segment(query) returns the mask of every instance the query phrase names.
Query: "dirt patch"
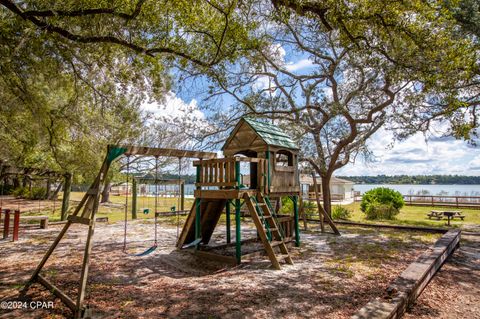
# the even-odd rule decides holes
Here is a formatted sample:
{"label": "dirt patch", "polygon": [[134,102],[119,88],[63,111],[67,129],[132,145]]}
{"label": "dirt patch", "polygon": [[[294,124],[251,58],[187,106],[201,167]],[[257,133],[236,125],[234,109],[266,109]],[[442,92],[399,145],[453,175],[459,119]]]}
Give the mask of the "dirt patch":
{"label": "dirt patch", "polygon": [[[303,318],[347,318],[370,300],[381,295],[390,282],[437,239],[438,235],[346,227],[341,227],[342,237],[314,232],[302,233],[302,247],[290,249],[295,265],[282,265],[282,271],[271,270],[268,259],[259,257],[235,267],[203,260],[190,253],[174,250],[178,229],[166,224],[159,225],[159,248],[153,253],[144,257],[135,257],[123,253],[123,223],[108,224],[97,224],[86,301],[99,317],[114,318],[122,317],[161,318],[270,318],[274,317]],[[4,301],[18,300],[18,290],[29,276],[60,229],[56,226],[46,230],[26,230],[21,235],[21,239],[18,243],[0,242],[2,257],[0,261],[0,298]],[[86,226],[75,225],[47,264],[42,274],[75,299],[86,232]],[[54,309],[12,310],[0,312],[2,318],[61,318],[71,316],[70,310],[39,285],[34,285],[27,295],[28,300],[54,301]],[[137,253],[151,246],[153,238],[153,224],[146,220],[130,223],[128,234],[128,253]],[[224,225],[219,225],[212,238],[213,242],[222,243],[225,237]],[[242,240],[254,236],[256,231],[248,225],[242,229]]]}

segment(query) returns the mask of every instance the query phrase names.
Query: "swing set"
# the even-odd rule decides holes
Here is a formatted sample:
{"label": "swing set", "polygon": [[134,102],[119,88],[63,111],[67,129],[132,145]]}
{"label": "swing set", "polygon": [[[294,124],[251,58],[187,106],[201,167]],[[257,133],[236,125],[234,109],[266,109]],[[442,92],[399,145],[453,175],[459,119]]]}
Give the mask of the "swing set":
{"label": "swing set", "polygon": [[[138,182],[153,181],[155,189],[154,194],[154,238],[152,246],[140,253],[136,254],[130,254],[133,256],[144,256],[148,255],[156,250],[158,246],[158,217],[162,215],[165,216],[176,215],[177,219],[177,233],[176,240],[178,240],[180,223],[179,215],[189,211],[184,210],[185,197],[184,188],[184,180],[181,179],[182,171],[182,157],[178,157],[178,178],[169,180],[163,179],[159,179],[159,156],[155,156],[155,160],[154,177],[132,177],[132,219],[137,219],[137,205],[138,199],[137,184]],[[159,185],[173,185],[178,185],[177,198],[177,205],[172,206],[168,212],[159,212]],[[123,249],[124,253],[127,253],[127,237],[128,219],[129,191],[130,163],[130,157],[128,154],[127,159],[126,184],[125,200],[124,219],[124,236]],[[144,205],[140,210],[147,216],[150,212],[148,205]],[[143,204],[145,204],[145,195],[143,198]]]}
{"label": "swing set", "polygon": [[[47,290],[52,292],[56,296],[74,312],[74,318],[88,317],[89,313],[88,309],[84,305],[90,260],[91,253],[93,245],[93,236],[95,228],[95,218],[98,211],[99,203],[101,192],[105,185],[105,179],[113,162],[123,155],[127,156],[172,157],[180,158],[213,159],[217,157],[217,153],[161,148],[156,148],[132,146],[120,146],[110,145],[99,172],[97,176],[84,196],[71,215],[68,216],[66,223],[47,251],[23,289],[21,294],[26,294],[32,284],[37,282],[44,286]],[[84,251],[79,284],[78,293],[75,300],[68,296],[60,289],[42,275],[41,271],[58,245],[69,229],[72,224],[79,224],[88,227],[88,231]],[[155,239],[157,239],[157,233],[155,233]],[[125,233],[128,231],[125,226]],[[148,253],[148,249],[143,253]]]}
{"label": "swing set", "polygon": [[[153,181],[155,188],[154,196],[155,200],[154,205],[154,237],[152,246],[140,253],[136,254],[129,254],[132,256],[142,257],[150,254],[156,250],[158,246],[158,217],[161,215],[168,215],[166,216],[176,215],[177,219],[177,234],[176,241],[178,239],[180,224],[180,214],[188,211],[183,210],[185,203],[185,193],[184,182],[181,178],[182,174],[182,157],[178,157],[178,179],[171,180],[159,179],[158,165],[159,161],[159,156],[155,156],[155,161],[154,178],[144,177],[137,178],[132,176],[132,219],[137,219],[137,204],[138,200],[137,193],[137,182]],[[159,206],[159,199],[160,193],[158,187],[160,185],[178,185],[177,198],[177,205],[172,206],[168,212],[160,212],[158,208]],[[123,252],[127,254],[127,239],[128,217],[128,200],[129,190],[130,164],[130,156],[127,156],[126,186],[125,199],[125,209],[123,245]],[[150,212],[150,208],[145,203],[145,195],[143,198],[143,206],[140,210],[144,215],[148,215]]]}

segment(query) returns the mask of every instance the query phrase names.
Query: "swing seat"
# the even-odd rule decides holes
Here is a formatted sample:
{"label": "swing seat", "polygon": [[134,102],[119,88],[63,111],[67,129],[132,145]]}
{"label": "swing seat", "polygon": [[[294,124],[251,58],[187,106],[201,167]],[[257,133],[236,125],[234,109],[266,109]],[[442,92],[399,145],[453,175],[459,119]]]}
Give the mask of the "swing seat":
{"label": "swing seat", "polygon": [[189,248],[195,246],[197,246],[202,240],[202,238],[198,238],[196,239],[190,243],[183,246],[182,245],[182,249]]}
{"label": "swing seat", "polygon": [[150,210],[149,208],[142,208],[141,211],[144,212],[142,213],[146,215],[149,214]]}
{"label": "swing seat", "polygon": [[158,246],[155,243],[154,245],[143,252],[136,254],[130,254],[130,256],[139,257],[145,256],[150,254],[156,250]]}

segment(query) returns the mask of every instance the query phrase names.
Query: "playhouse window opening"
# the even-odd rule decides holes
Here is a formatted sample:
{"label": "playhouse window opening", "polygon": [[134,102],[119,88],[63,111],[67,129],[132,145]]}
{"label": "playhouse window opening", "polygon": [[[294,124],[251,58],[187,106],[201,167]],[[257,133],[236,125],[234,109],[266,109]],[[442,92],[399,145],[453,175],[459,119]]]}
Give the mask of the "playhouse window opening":
{"label": "playhouse window opening", "polygon": [[293,166],[293,156],[291,152],[285,151],[278,151],[276,154],[275,160],[276,162],[276,166],[281,167],[288,167]]}

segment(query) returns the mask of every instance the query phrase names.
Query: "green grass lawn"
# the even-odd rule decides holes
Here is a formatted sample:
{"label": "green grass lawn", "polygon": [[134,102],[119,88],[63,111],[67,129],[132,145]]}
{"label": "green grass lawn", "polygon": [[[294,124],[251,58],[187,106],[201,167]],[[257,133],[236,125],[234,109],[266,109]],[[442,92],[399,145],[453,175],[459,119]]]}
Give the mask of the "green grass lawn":
{"label": "green grass lawn", "polygon": [[[350,221],[366,223],[379,223],[399,225],[404,225],[438,227],[442,227],[446,226],[446,220],[440,220],[428,219],[427,214],[432,210],[446,209],[447,210],[459,210],[466,216],[464,221],[457,219],[451,221],[452,227],[457,227],[473,225],[480,225],[480,210],[431,207],[404,206],[394,220],[377,220],[371,221],[365,219],[365,215],[360,209],[360,203],[357,202],[344,206],[352,212]],[[110,222],[114,222],[124,220],[124,214],[125,196],[116,196],[110,195],[110,202],[114,204],[109,207],[103,205],[99,207],[99,211],[96,217],[108,217]],[[143,197],[139,196],[137,204],[137,215],[139,219],[154,218],[155,197]],[[170,211],[172,206],[178,207],[178,198],[166,198],[158,197],[158,211]],[[60,220],[60,210],[61,200],[59,198],[56,213],[46,211],[33,213],[33,214],[46,215],[50,216],[50,221],[55,221]],[[73,201],[71,207],[75,207],[75,204],[82,199],[84,193],[78,192],[72,192],[70,199]],[[160,220],[176,224],[177,220],[175,215],[170,217],[162,217]],[[185,198],[185,209],[189,210],[193,203],[193,198]],[[128,219],[131,219],[131,196],[128,199]],[[150,210],[150,214],[142,214],[145,208]],[[180,216],[181,220],[185,219],[185,216]]]}
{"label": "green grass lawn", "polygon": [[441,227],[446,226],[446,219],[442,220],[428,219],[427,214],[432,210],[457,210],[462,212],[462,214],[466,216],[464,220],[456,219],[451,221],[451,225],[454,227],[460,227],[463,225],[480,225],[480,210],[448,208],[430,207],[408,206],[404,206],[394,220],[377,220],[371,221],[365,219],[365,214],[360,209],[360,202],[344,205],[348,209],[352,211],[351,221],[366,223],[380,223],[400,225],[427,226]]}
{"label": "green grass lawn", "polygon": [[[98,210],[97,217],[108,217],[109,222],[123,221],[125,216],[125,205],[126,201],[125,196],[116,196],[110,195],[110,202],[114,205],[101,205]],[[146,219],[154,217],[155,205],[155,197],[143,197],[139,196],[137,200],[137,219]],[[158,197],[157,202],[157,211],[170,211],[173,206],[178,210],[180,209],[177,197],[172,197],[166,198]],[[55,213],[52,209],[36,211],[26,214],[29,215],[48,215],[50,221],[59,221],[61,217],[60,214],[60,210],[62,199],[61,197],[57,200]],[[82,192],[72,192],[70,196],[71,203],[70,206],[70,214],[79,202],[85,194]],[[176,216],[170,216],[166,217],[161,217],[162,221],[170,222],[175,225],[177,221]],[[131,220],[131,215],[132,199],[129,195],[128,202],[128,209],[127,211],[128,219]],[[184,209],[189,210],[193,203],[193,198],[186,198]],[[149,213],[144,215],[143,210],[149,208]],[[180,216],[180,219],[184,219],[186,216]]]}

